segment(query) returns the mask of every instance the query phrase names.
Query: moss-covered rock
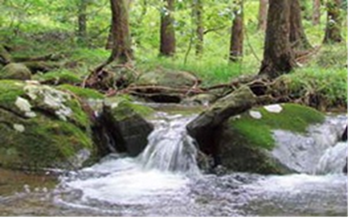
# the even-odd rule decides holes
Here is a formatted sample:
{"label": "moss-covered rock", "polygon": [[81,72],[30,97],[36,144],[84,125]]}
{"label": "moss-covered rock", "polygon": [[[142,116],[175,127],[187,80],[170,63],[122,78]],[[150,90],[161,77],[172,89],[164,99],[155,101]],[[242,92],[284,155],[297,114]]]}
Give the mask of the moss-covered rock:
{"label": "moss-covered rock", "polygon": [[155,112],[152,108],[134,102],[134,100],[131,96],[127,95],[119,95],[114,97],[110,97],[106,99],[106,104],[112,106],[110,107],[115,108],[113,115],[114,116],[119,120],[127,119],[128,118],[134,114],[138,114],[143,117],[147,117],[151,115]]}
{"label": "moss-covered rock", "polygon": [[156,85],[170,87],[191,87],[196,83],[198,79],[192,74],[188,72],[162,68],[158,68],[151,71],[147,72],[141,75],[136,82],[137,85]]}
{"label": "moss-covered rock", "polygon": [[7,80],[2,80],[0,83],[0,166],[8,168],[17,168],[35,170],[39,170],[43,168],[59,167],[69,169],[79,168],[89,160],[92,160],[96,154],[96,150],[91,139],[91,122],[89,117],[83,110],[79,101],[74,96],[51,87],[32,82],[23,82]]}
{"label": "moss-covered rock", "polygon": [[89,99],[104,99],[104,95],[99,92],[95,90],[87,88],[84,88],[67,84],[64,84],[59,86],[58,85],[57,89],[70,92],[76,95],[81,98],[88,100]]}
{"label": "moss-covered rock", "polygon": [[31,78],[31,72],[25,65],[17,63],[12,63],[8,64],[1,70],[0,75],[0,79],[6,79],[23,80],[30,80]]}
{"label": "moss-covered rock", "polygon": [[82,80],[80,77],[73,73],[69,71],[64,70],[62,71],[54,71],[43,74],[36,74],[33,78],[39,81],[43,84],[57,85],[64,84],[72,84],[70,85],[78,84],[82,82]]}
{"label": "moss-covered rock", "polygon": [[104,108],[100,121],[105,129],[110,138],[113,142],[114,148],[116,151],[123,152],[127,152],[131,156],[136,156],[142,152],[148,143],[147,139],[149,135],[153,129],[153,126],[142,117],[152,114],[154,112],[151,108],[131,102],[128,96],[119,96],[108,100],[107,104]]}
{"label": "moss-covered rock", "polygon": [[273,135],[273,130],[285,130],[301,134],[305,134],[309,126],[323,122],[325,118],[323,114],[311,108],[295,104],[281,104],[255,108],[241,115],[230,118],[216,137],[219,139],[219,156],[222,164],[232,170],[237,171],[260,173],[266,174],[273,173],[288,173],[294,170],[286,167],[272,156],[272,151],[276,145]]}
{"label": "moss-covered rock", "polygon": [[[156,102],[174,102],[179,103],[182,99],[184,97],[183,92],[177,90],[184,90],[189,89],[198,84],[201,81],[191,73],[184,71],[175,70],[167,69],[159,67],[151,71],[141,74],[139,78],[135,81],[134,85],[138,87],[145,86],[148,88],[143,88],[138,90],[138,92],[143,93],[151,93],[151,95],[148,95],[148,98]],[[179,92],[174,92],[175,89]],[[144,96],[147,97],[147,95]]]}

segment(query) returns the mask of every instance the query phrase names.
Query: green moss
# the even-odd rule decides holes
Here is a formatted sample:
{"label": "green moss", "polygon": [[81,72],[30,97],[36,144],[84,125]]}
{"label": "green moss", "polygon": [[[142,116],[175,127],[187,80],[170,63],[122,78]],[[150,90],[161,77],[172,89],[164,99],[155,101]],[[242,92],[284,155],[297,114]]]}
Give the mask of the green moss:
{"label": "green moss", "polygon": [[23,96],[25,93],[24,89],[23,91],[24,84],[23,82],[12,80],[0,80],[0,106],[9,109],[14,109],[14,105],[13,105],[16,100],[18,96]]}
{"label": "green moss", "polygon": [[272,136],[272,130],[278,130],[276,129],[285,130],[301,133],[305,133],[309,125],[317,123],[320,123],[324,121],[324,115],[321,113],[311,108],[295,104],[281,104],[283,109],[281,113],[273,113],[269,112],[263,107],[258,108],[253,111],[259,111],[262,115],[262,119],[256,119],[251,117],[248,113],[243,115],[238,119],[231,119],[229,122],[232,129],[238,134],[242,135],[246,143],[255,146],[270,149],[274,148],[274,140]]}
{"label": "green moss", "polygon": [[81,83],[82,79],[78,76],[72,72],[65,70],[62,70],[58,71],[54,71],[43,74],[39,74],[35,75],[34,79],[36,79],[41,82],[44,83],[53,84],[57,85],[58,84],[74,84]]}
{"label": "green moss", "polygon": [[[73,157],[82,149],[87,149],[92,153],[91,158],[95,158],[96,152],[91,137],[91,122],[88,114],[85,113],[79,99],[73,97],[61,103],[73,111],[66,121],[61,120],[55,113],[55,107],[48,106],[43,101],[43,96],[39,95],[35,100],[30,100],[24,91],[25,83],[10,81],[0,81],[0,166],[11,168],[22,168],[39,169],[47,167],[65,167],[69,168],[69,160]],[[14,104],[19,94],[28,100],[33,107],[32,109],[36,116],[32,118],[23,118],[23,116],[19,116],[20,112]],[[20,126],[19,130],[14,127]],[[37,86],[38,90],[40,90],[40,86]],[[48,87],[41,87],[47,89]]]}
{"label": "green moss", "polygon": [[146,117],[154,113],[154,110],[151,108],[143,105],[137,104],[132,102],[132,98],[130,96],[126,95],[121,95],[123,96],[118,96],[111,98],[107,99],[108,102],[113,105],[117,105],[117,106],[113,108],[112,112],[114,117],[119,120],[123,120],[132,116],[136,113],[144,117]]}
{"label": "green moss", "polygon": [[80,101],[76,99],[72,99],[65,103],[66,106],[70,108],[73,112],[73,113],[69,118],[70,122],[71,121],[80,127],[86,130],[87,129],[88,129],[91,124],[91,122],[89,116],[86,111],[83,110],[81,105]]}
{"label": "green moss", "polygon": [[58,89],[65,91],[69,91],[69,92],[73,93],[81,98],[88,99],[104,99],[104,97],[102,94],[95,90],[86,88],[83,88],[71,85],[66,84],[58,86]]}
{"label": "green moss", "polygon": [[11,128],[2,128],[0,141],[1,143],[1,150],[6,152],[1,152],[0,159],[0,165],[11,168],[26,168],[35,169],[43,167],[58,167],[74,156],[79,150],[85,148],[92,151],[93,145],[91,139],[79,128],[72,124],[67,122],[48,119],[42,116],[39,116],[33,120],[32,118],[30,122],[26,121],[19,123],[25,127],[24,132],[19,132]]}

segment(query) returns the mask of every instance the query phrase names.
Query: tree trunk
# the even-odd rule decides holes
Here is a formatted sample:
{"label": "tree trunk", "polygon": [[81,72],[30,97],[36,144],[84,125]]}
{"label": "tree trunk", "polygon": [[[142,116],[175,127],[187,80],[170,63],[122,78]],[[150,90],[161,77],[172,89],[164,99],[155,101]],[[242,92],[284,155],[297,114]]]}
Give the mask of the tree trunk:
{"label": "tree trunk", "polygon": [[299,0],[292,0],[290,4],[290,38],[291,48],[302,50],[311,48],[311,46],[306,37],[302,23],[302,19],[301,10],[299,2]]}
{"label": "tree trunk", "polygon": [[131,47],[131,39],[129,31],[128,12],[127,6],[125,0],[110,0],[111,4],[112,14],[112,30],[113,46],[112,53],[108,61],[109,63],[116,59],[121,63],[125,63],[130,61],[133,57],[133,53]]}
{"label": "tree trunk", "polygon": [[239,8],[234,11],[234,18],[231,33],[230,50],[229,61],[234,62],[236,62],[242,57],[243,53],[243,31],[244,27],[243,22],[243,4],[242,0],[239,4]]}
{"label": "tree trunk", "polygon": [[341,24],[342,20],[340,10],[341,0],[328,0],[327,5],[327,21],[325,34],[324,43],[342,42],[341,31]]}
{"label": "tree trunk", "polygon": [[113,26],[113,22],[111,19],[111,24],[109,28],[109,31],[107,41],[105,48],[107,50],[111,50],[113,47],[113,40],[114,42],[113,37],[113,33],[112,35],[113,30],[112,32]]}
{"label": "tree trunk", "polygon": [[321,0],[313,0],[313,9],[312,24],[315,25],[319,25],[320,23],[321,14],[320,10],[321,4]]}
{"label": "tree trunk", "polygon": [[87,8],[87,0],[80,0],[80,2],[78,12],[78,32],[77,34],[78,38],[78,42],[84,44],[86,43],[87,39],[86,40],[87,34],[87,16],[86,12]]}
{"label": "tree trunk", "polygon": [[174,21],[173,14],[172,14],[174,10],[174,0],[164,0],[166,4],[164,9],[161,13],[161,18],[160,39],[160,55],[167,56],[173,56],[175,53],[175,46],[176,42],[175,38]]}
{"label": "tree trunk", "polygon": [[268,0],[260,0],[259,10],[258,21],[258,30],[266,31],[267,20],[268,6]]}
{"label": "tree trunk", "polygon": [[269,5],[267,25],[265,41],[264,50],[264,56],[259,74],[260,75],[265,75],[271,79],[275,78],[285,73],[290,72],[295,64],[294,55],[290,45],[289,39],[290,21],[289,23],[290,13],[290,0],[270,0]]}
{"label": "tree trunk", "polygon": [[202,55],[203,51],[204,32],[203,21],[203,0],[193,0],[193,15],[194,21],[196,28],[195,48],[196,55],[198,56]]}

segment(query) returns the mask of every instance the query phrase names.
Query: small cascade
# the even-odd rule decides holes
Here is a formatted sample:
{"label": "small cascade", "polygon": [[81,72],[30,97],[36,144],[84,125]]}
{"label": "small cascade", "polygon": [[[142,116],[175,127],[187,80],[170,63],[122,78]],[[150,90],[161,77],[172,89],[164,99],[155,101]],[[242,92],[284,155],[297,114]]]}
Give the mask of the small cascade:
{"label": "small cascade", "polygon": [[145,169],[157,169],[163,171],[178,172],[190,175],[198,175],[200,172],[196,162],[197,150],[194,140],[187,134],[186,125],[195,117],[170,116],[163,114],[159,114],[161,120],[154,121],[155,129],[148,138],[148,145],[142,154],[138,158],[138,159]]}
{"label": "small cascade", "polygon": [[[273,149],[272,154],[273,156],[288,168],[296,171],[302,173],[312,174],[317,171],[317,166],[321,158],[328,158],[323,157],[327,150],[330,150],[327,155],[329,159],[331,155],[335,155],[332,150],[343,148],[343,146],[337,147],[337,142],[345,127],[347,120],[347,116],[341,116],[328,116],[323,124],[314,125],[309,127],[306,134],[302,134],[281,130],[275,130],[273,133],[277,146]],[[346,155],[343,159],[344,163],[342,169],[345,164]]]}
{"label": "small cascade", "polygon": [[347,155],[348,151],[348,146],[347,142],[340,142],[335,145],[335,146],[328,148],[320,159],[315,171],[316,174],[333,174],[342,173],[343,169],[346,164]]}

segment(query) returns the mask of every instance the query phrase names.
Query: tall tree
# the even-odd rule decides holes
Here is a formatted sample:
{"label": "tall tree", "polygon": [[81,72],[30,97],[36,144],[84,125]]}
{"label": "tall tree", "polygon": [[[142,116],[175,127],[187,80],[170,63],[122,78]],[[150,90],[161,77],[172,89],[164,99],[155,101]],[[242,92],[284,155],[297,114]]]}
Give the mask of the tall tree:
{"label": "tall tree", "polygon": [[341,32],[341,25],[342,21],[341,14],[341,7],[340,9],[341,4],[341,0],[328,0],[326,5],[327,9],[327,21],[325,33],[324,42],[325,43],[341,42],[342,41]]}
{"label": "tall tree", "polygon": [[267,20],[268,6],[268,0],[260,0],[259,7],[258,24],[258,30],[266,31]]}
{"label": "tall tree", "polygon": [[292,48],[299,49],[306,49],[311,48],[311,46],[306,37],[302,23],[301,7],[300,6],[299,0],[291,0],[290,3],[290,32],[289,36],[291,45]]}
{"label": "tall tree", "polygon": [[295,62],[294,55],[289,41],[290,19],[290,0],[270,0],[269,3],[268,15],[267,24],[266,34],[264,48],[264,57],[261,66],[260,70],[259,75],[264,75],[272,79],[277,77],[284,73],[288,73],[294,68]]}
{"label": "tall tree", "polygon": [[113,44],[112,53],[109,59],[110,62],[116,59],[120,62],[123,63],[130,61],[133,57],[133,53],[131,47],[131,39],[129,30],[129,26],[128,9],[125,0],[110,0],[112,13],[112,32]]}
{"label": "tall tree", "polygon": [[195,47],[195,52],[197,56],[200,56],[203,52],[204,33],[203,18],[203,0],[193,0],[193,6],[192,4],[193,12],[193,17],[196,28]]}
{"label": "tall tree", "polygon": [[165,4],[162,11],[161,12],[161,18],[160,39],[160,55],[165,56],[172,56],[175,54],[176,42],[175,36],[174,21],[173,15],[174,7],[174,0],[163,0]]}
{"label": "tall tree", "polygon": [[320,23],[321,14],[320,10],[321,4],[321,0],[313,0],[313,8],[312,23],[314,25],[319,25]]}
{"label": "tall tree", "polygon": [[244,29],[243,18],[243,1],[241,0],[237,2],[237,6],[234,10],[234,17],[232,26],[231,31],[230,50],[229,61],[234,62],[238,61],[242,56],[243,54],[243,33]]}
{"label": "tall tree", "polygon": [[87,0],[81,0],[79,1],[78,10],[78,33],[77,31],[78,41],[80,43],[86,43],[87,31]]}
{"label": "tall tree", "polygon": [[114,76],[102,69],[114,61],[117,61],[122,67],[127,64],[131,63],[132,65],[133,53],[131,47],[131,37],[129,31],[128,10],[126,0],[110,0],[110,3],[112,15],[111,33],[112,43],[112,50],[110,55],[107,61],[97,67],[89,76],[84,84],[84,86],[92,87],[100,89],[108,89],[115,86],[116,82]]}

